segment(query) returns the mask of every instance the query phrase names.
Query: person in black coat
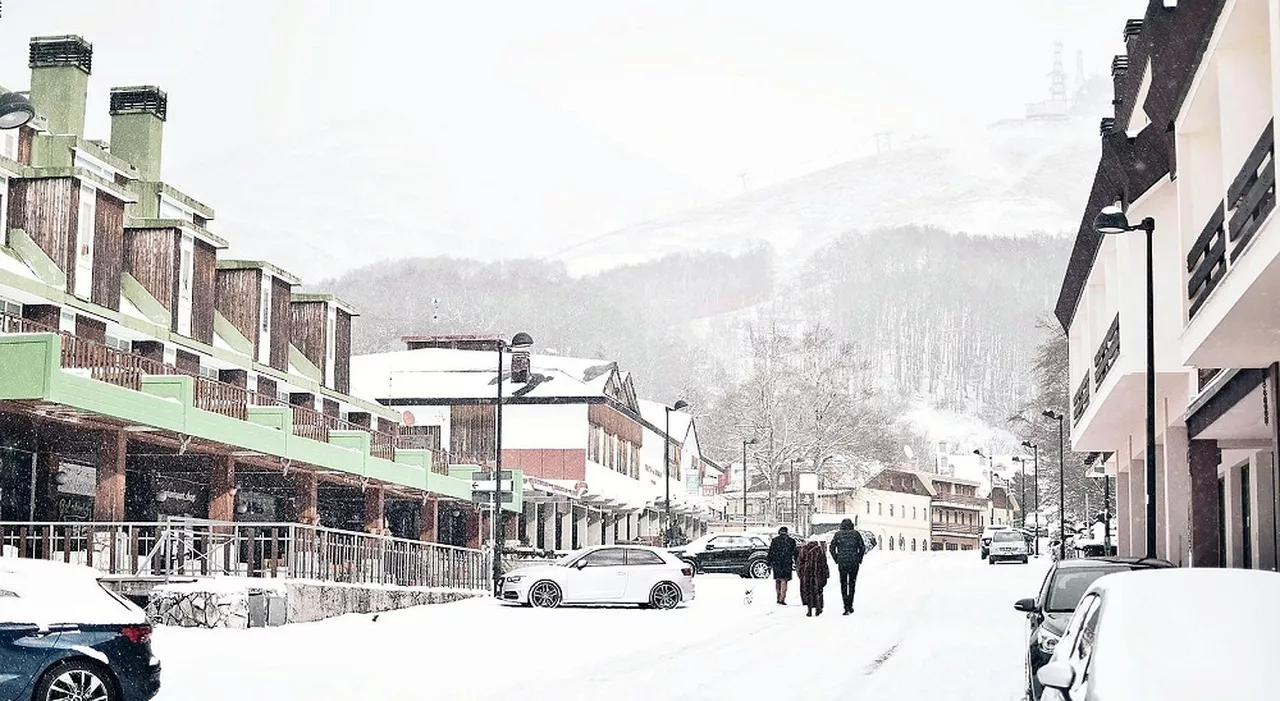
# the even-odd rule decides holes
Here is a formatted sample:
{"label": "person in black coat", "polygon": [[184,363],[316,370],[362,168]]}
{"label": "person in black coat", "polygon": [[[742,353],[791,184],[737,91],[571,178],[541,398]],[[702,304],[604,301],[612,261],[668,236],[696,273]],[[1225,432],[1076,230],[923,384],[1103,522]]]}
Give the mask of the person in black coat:
{"label": "person in black coat", "polygon": [[829,548],[830,553],[838,566],[840,588],[844,609],[843,615],[850,615],[853,611],[853,602],[859,568],[866,552],[866,547],[861,535],[855,530],[853,522],[846,518],[840,523],[840,529],[833,535]]}
{"label": "person in black coat", "polygon": [[798,555],[798,547],[795,540],[789,535],[788,528],[783,526],[771,542],[768,554],[768,562],[773,572],[778,604],[785,605],[788,587]]}

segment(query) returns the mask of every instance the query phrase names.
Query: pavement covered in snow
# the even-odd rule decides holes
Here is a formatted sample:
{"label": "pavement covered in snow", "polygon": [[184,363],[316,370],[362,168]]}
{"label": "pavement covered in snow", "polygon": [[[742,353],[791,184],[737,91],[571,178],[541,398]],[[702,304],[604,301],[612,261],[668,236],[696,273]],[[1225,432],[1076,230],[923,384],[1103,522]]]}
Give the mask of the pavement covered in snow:
{"label": "pavement covered in snow", "polygon": [[[1029,565],[989,566],[974,553],[875,553],[864,563],[853,617],[841,617],[836,581],[829,582],[825,615],[806,619],[793,581],[789,607],[773,603],[772,581],[752,581],[717,574],[697,577],[697,600],[677,610],[667,612],[620,608],[537,610],[502,606],[488,598],[380,614],[376,622],[367,614],[271,629],[231,630],[158,629],[154,647],[164,666],[161,701],[198,701],[233,698],[335,700],[400,699],[598,701],[764,699],[817,701],[842,699],[984,701],[1014,701],[1021,698],[1024,618],[1011,607],[1015,599],[1033,595],[1049,564],[1047,558]],[[744,604],[744,590],[756,586],[752,604]]]}

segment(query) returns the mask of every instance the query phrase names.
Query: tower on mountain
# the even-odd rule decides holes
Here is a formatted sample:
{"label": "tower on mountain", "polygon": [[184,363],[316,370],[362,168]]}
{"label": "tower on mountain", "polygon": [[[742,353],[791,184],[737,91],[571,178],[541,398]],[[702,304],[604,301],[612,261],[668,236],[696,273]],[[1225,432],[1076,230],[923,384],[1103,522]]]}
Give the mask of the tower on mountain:
{"label": "tower on mountain", "polygon": [[1067,76],[1063,62],[1063,43],[1055,40],[1053,58],[1053,68],[1049,75],[1050,79],[1050,90],[1048,99],[1026,104],[1026,118],[1031,119],[1056,119],[1065,118],[1068,114],[1072,105],[1072,101],[1068,94],[1067,83]]}

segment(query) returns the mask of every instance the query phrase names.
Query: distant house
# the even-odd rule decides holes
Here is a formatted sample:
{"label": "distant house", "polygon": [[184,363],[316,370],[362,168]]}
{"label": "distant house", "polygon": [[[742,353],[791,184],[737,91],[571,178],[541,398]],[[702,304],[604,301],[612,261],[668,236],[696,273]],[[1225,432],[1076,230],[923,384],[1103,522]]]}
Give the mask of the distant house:
{"label": "distant house", "polygon": [[931,507],[931,550],[971,550],[978,547],[980,535],[987,522],[990,501],[978,496],[979,481],[929,473],[918,473],[932,494]]}
{"label": "distant house", "polygon": [[815,530],[820,522],[829,526],[844,518],[851,518],[858,528],[871,531],[879,539],[879,546],[887,550],[928,551],[932,537],[930,525],[931,491],[921,473],[906,470],[884,469],[858,488],[822,490],[818,495],[819,514],[815,516]]}
{"label": "distant house", "polygon": [[[521,472],[525,507],[520,517],[507,523],[506,538],[538,549],[563,550],[616,541],[657,538],[665,514],[662,445],[665,426],[648,420],[662,417],[661,405],[646,407],[637,397],[631,377],[609,361],[517,352],[506,354],[503,379],[503,469]],[[405,337],[408,350],[359,356],[352,358],[352,383],[357,392],[401,412],[405,433],[419,436],[427,446],[444,448],[455,461],[491,466],[495,459],[498,337],[480,336]],[[701,495],[702,465],[691,415],[672,411],[671,416],[671,516],[686,536],[703,533],[712,514]],[[691,490],[682,479],[687,474],[695,476]]]}

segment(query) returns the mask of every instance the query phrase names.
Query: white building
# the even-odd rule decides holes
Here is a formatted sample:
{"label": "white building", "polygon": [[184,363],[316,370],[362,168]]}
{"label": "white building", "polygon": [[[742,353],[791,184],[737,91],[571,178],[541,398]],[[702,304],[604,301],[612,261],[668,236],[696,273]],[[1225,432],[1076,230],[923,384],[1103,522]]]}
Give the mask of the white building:
{"label": "white building", "polygon": [[[1274,222],[1275,186],[1274,117],[1280,104],[1280,4],[1273,0],[1172,3],[1152,0],[1143,20],[1131,20],[1125,27],[1126,53],[1113,61],[1116,112],[1102,123],[1102,156],[1055,311],[1069,337],[1072,449],[1113,454],[1106,467],[1116,486],[1120,554],[1147,555],[1148,524],[1154,527],[1155,555],[1183,565],[1275,568],[1280,565],[1275,462],[1280,442],[1277,398],[1280,394],[1280,232]],[[1122,208],[1132,226],[1151,219],[1156,426],[1154,524],[1146,523],[1147,235],[1142,231],[1105,236],[1094,230],[1098,212],[1115,204]]]}

